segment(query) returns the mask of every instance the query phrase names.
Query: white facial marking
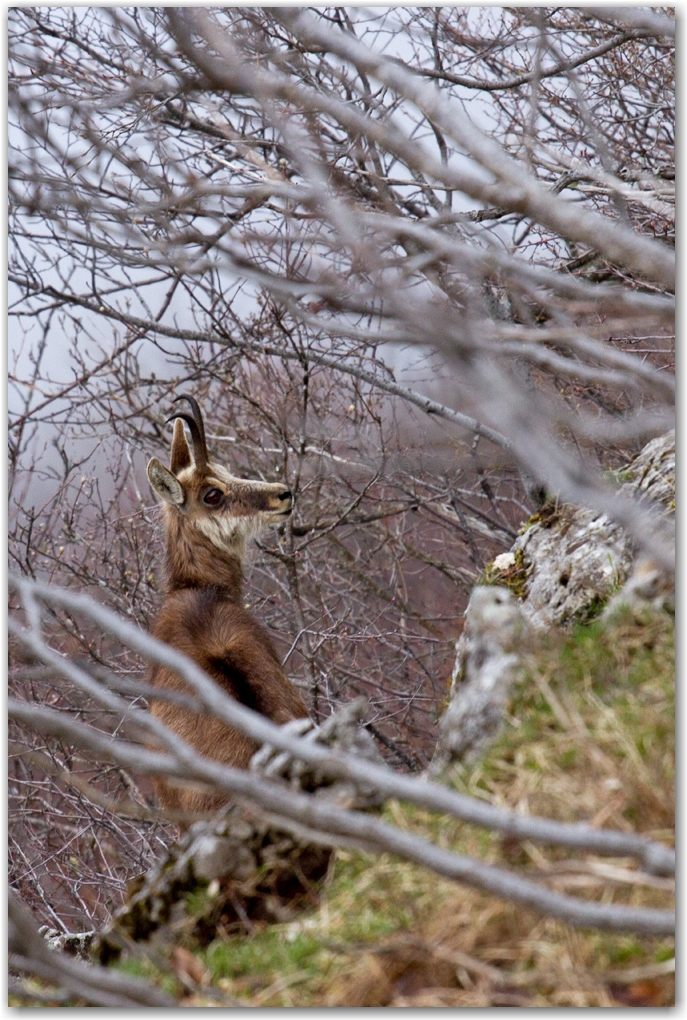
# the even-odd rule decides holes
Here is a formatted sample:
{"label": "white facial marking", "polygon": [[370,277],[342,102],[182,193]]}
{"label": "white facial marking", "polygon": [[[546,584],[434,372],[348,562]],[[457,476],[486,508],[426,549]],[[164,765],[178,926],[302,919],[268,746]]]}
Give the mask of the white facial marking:
{"label": "white facial marking", "polygon": [[210,515],[198,515],[193,518],[194,525],[216,546],[221,550],[233,552],[243,556],[246,540],[255,537],[265,528],[267,522],[259,515],[236,517],[224,514],[218,513]]}

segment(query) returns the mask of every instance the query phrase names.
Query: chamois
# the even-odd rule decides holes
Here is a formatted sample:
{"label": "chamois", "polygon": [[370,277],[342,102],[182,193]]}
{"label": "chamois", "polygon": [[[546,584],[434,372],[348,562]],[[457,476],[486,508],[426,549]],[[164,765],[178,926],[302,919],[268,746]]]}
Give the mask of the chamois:
{"label": "chamois", "polygon": [[[154,636],[187,654],[231,696],[278,724],[309,716],[301,698],[285,674],[269,635],[244,607],[242,592],[244,552],[247,540],[269,526],[281,523],[292,514],[293,495],[284,484],[240,479],[209,458],[202,415],[196,399],[184,394],[174,400],[187,400],[193,416],[177,411],[167,421],[175,420],[169,471],[156,457],[149,461],[147,472],[150,484],[163,503],[166,543],[166,573],[163,603],[152,632]],[[247,768],[258,746],[250,739],[212,716],[200,715],[167,701],[153,701],[152,712],[166,725],[205,756],[234,767]],[[214,810],[227,801],[227,796],[176,787],[163,780],[155,780],[156,793],[163,806],[188,812]],[[153,685],[190,694],[188,686],[167,667],[151,666],[150,678]],[[189,427],[193,448],[193,458],[185,436],[183,422]]]}

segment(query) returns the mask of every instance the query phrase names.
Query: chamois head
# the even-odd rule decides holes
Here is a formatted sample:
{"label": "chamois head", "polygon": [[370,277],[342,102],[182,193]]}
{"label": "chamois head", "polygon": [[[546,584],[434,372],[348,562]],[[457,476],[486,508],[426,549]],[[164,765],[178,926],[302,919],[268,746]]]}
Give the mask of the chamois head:
{"label": "chamois head", "polygon": [[[173,414],[167,420],[175,420],[169,470],[156,458],[151,459],[147,468],[148,478],[153,489],[166,504],[168,516],[198,530],[222,551],[241,555],[246,539],[257,534],[266,527],[284,521],[292,513],[293,499],[291,491],[282,484],[246,480],[235,477],[224,467],[209,459],[203,421],[199,405],[193,397],[182,395],[174,401],[186,400],[191,407],[192,416],[180,411]],[[193,449],[192,456],[184,431],[183,422],[189,427]]]}

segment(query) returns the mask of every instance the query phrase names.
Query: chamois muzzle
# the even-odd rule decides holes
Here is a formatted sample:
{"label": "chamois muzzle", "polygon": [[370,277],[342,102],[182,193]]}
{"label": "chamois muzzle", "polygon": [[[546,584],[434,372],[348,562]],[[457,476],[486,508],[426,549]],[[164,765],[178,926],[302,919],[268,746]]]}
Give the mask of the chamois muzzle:
{"label": "chamois muzzle", "polygon": [[290,515],[293,509],[293,495],[290,489],[284,489],[282,492],[277,494],[275,498],[278,502],[280,504],[277,512],[282,516],[286,517]]}

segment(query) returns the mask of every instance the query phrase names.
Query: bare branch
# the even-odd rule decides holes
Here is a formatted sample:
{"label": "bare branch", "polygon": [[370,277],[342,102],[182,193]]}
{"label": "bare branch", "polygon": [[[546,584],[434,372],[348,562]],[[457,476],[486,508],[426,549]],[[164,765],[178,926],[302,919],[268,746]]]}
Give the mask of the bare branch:
{"label": "bare branch", "polygon": [[10,890],[8,897],[10,932],[10,967],[34,974],[67,990],[71,995],[93,1005],[115,1008],[128,1008],[146,1006],[175,1006],[175,1000],[161,991],[140,980],[103,967],[90,966],[71,959],[64,954],[49,949],[26,910],[19,903],[14,893]]}
{"label": "bare branch", "polygon": [[496,178],[497,183],[465,189],[471,196],[523,214],[561,233],[570,240],[585,243],[602,251],[609,259],[626,265],[642,275],[672,287],[675,279],[674,258],[664,246],[640,237],[631,231],[579,209],[569,208],[539,186],[522,166],[505,153],[502,148],[449,106],[439,93],[424,86],[406,69],[372,52],[345,33],[334,31],[303,10],[283,10],[273,14],[300,38],[330,50],[399,92],[418,106],[432,122],[460,145]]}
{"label": "bare branch", "polygon": [[632,7],[587,7],[585,14],[611,24],[619,23],[632,29],[639,29],[650,33],[658,37],[675,38],[676,27],[674,19],[658,13],[651,9]]}
{"label": "bare branch", "polygon": [[[38,583],[10,577],[11,586],[26,591],[47,604],[81,612],[153,661],[171,668],[187,681],[205,704],[212,707],[217,717],[262,744],[267,744],[288,751],[301,760],[315,764],[325,775],[370,783],[386,796],[406,800],[419,806],[441,811],[468,822],[516,836],[610,854],[629,854],[640,859],[648,871],[670,872],[674,871],[674,852],[669,848],[636,835],[532,818],[494,807],[431,782],[403,777],[372,763],[330,751],[290,735],[257,713],[229,698],[190,659],[123,620],[88,597]],[[169,768],[171,759],[156,755],[150,761]],[[20,709],[13,702],[13,711],[31,712],[33,708]],[[221,774],[219,766],[212,766]]]}
{"label": "bare branch", "polygon": [[276,815],[289,818],[312,829],[355,839],[367,847],[390,852],[428,867],[445,877],[482,889],[567,921],[574,925],[610,930],[635,931],[650,934],[671,934],[674,930],[674,915],[669,911],[625,907],[579,901],[542,888],[535,883],[497,868],[452,853],[362,813],[344,810],[326,803],[323,799],[292,792],[280,784],[267,782],[250,773],[218,765],[196,754],[195,761],[180,762],[173,756],[163,756],[107,737],[52,710],[11,700],[8,704],[10,716],[44,734],[58,735],[127,766],[179,778],[203,780],[256,804]]}

